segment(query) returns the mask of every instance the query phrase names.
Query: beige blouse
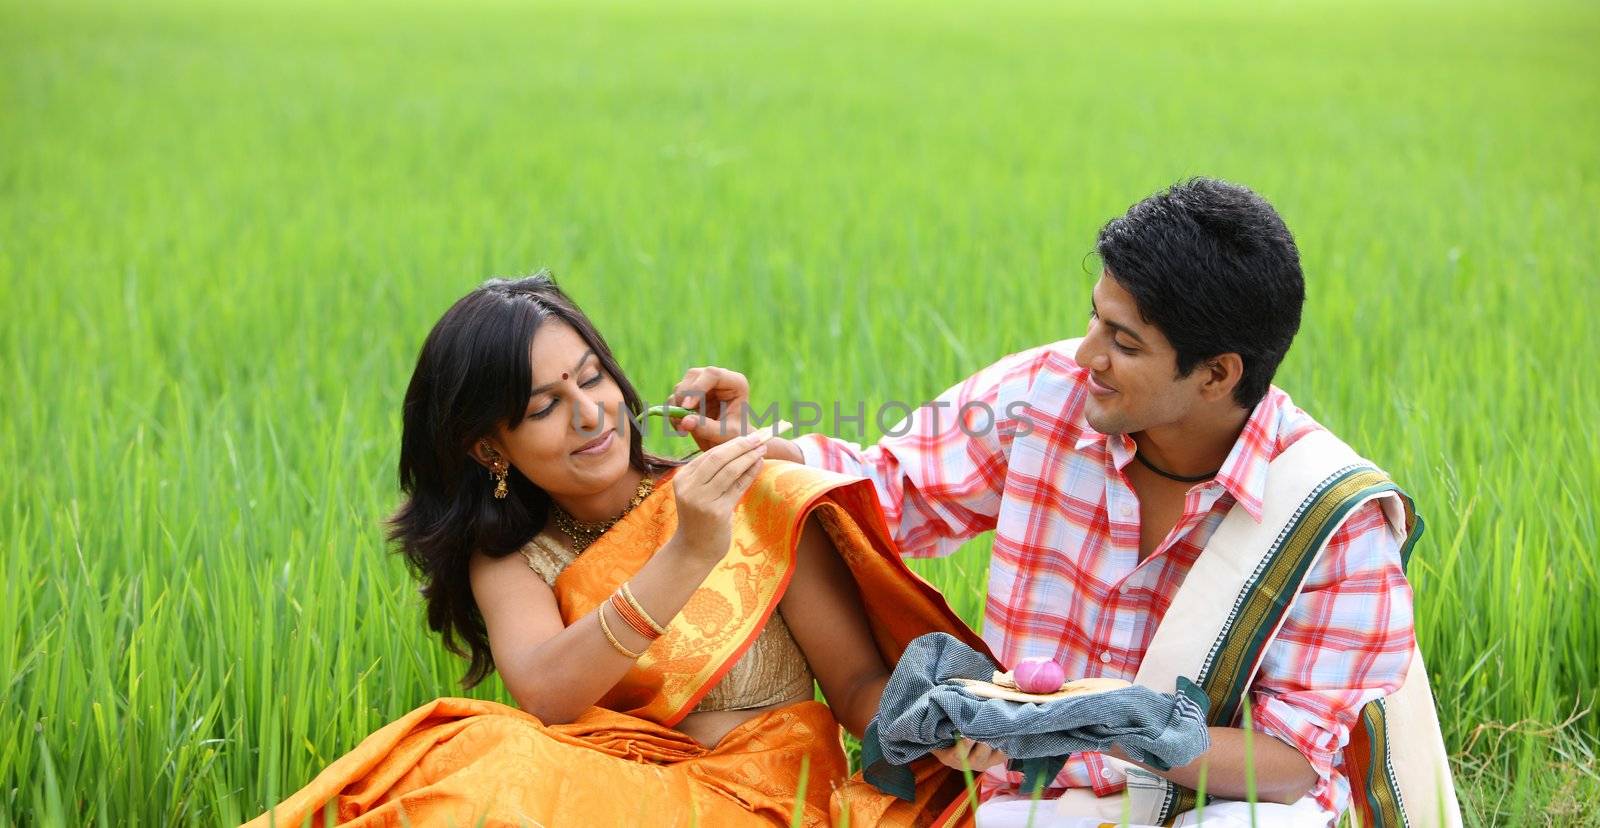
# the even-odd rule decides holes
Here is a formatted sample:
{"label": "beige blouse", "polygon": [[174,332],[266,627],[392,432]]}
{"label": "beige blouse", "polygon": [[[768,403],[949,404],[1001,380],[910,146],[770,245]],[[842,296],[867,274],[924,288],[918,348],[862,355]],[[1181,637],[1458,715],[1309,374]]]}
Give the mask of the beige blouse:
{"label": "beige blouse", "polygon": [[[721,680],[696,706],[696,712],[753,709],[791,700],[811,693],[814,676],[780,612],[774,611],[754,643]],[[520,550],[531,569],[553,587],[556,577],[578,557],[567,545],[548,532],[543,532]]]}

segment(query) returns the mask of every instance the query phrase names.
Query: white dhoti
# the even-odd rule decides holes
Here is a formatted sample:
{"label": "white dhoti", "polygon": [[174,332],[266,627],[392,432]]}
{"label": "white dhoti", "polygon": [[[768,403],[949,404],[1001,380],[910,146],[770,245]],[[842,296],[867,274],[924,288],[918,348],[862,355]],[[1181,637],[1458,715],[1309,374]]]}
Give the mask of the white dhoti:
{"label": "white dhoti", "polygon": [[[1238,802],[1222,800],[1211,802],[1199,813],[1191,811],[1180,814],[1174,825],[1182,828],[1329,828],[1337,816],[1326,811],[1310,796],[1291,804]],[[1056,801],[1050,799],[1032,800],[1017,795],[1001,794],[980,805],[976,813],[977,828],[1100,828],[1106,825],[1121,826],[1127,814],[1122,796],[1103,797],[1104,812],[1099,816],[1059,815]],[[1148,823],[1128,822],[1129,828],[1144,828]]]}

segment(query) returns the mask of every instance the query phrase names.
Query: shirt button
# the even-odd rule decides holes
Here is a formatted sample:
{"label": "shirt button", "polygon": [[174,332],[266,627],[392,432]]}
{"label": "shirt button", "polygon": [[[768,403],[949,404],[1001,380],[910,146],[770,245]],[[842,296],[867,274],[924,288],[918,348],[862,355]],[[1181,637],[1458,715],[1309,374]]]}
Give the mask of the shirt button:
{"label": "shirt button", "polygon": [[1119,587],[1119,593],[1125,595],[1130,591],[1130,586],[1126,584]]}
{"label": "shirt button", "polygon": [[1112,654],[1108,651],[1103,651],[1100,655],[1100,661],[1103,663],[1109,663],[1112,659]]}
{"label": "shirt button", "polygon": [[1123,518],[1131,518],[1134,511],[1133,505],[1125,503],[1120,508],[1120,513]]}
{"label": "shirt button", "polygon": [[1113,772],[1108,768],[1103,768],[1100,773],[1101,778],[1110,781],[1113,777]]}

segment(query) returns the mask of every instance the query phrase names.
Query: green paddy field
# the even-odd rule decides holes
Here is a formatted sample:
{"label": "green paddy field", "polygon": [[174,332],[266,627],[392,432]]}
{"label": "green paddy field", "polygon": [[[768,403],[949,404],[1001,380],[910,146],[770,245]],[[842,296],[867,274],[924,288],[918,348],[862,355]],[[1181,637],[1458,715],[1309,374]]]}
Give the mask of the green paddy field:
{"label": "green paddy field", "polygon": [[[0,3],[0,824],[213,825],[251,818],[380,725],[433,696],[456,694],[461,667],[424,629],[415,585],[384,544],[380,521],[395,507],[399,401],[423,335],[448,304],[483,278],[551,268],[601,327],[644,396],[658,402],[687,367],[710,362],[746,371],[760,400],[922,401],[1004,354],[1081,333],[1087,313],[1095,229],[1144,195],[1194,173],[1241,180],[1273,200],[1298,236],[1310,288],[1305,326],[1277,380],[1299,403],[1389,471],[1415,496],[1430,525],[1412,565],[1418,623],[1471,824],[1579,824],[1599,818],[1600,554],[1600,380],[1600,8],[1588,3],[1191,3],[360,2]],[[980,615],[988,547],[982,542],[921,568],[970,620]],[[658,451],[688,452],[687,439],[655,436]],[[493,680],[470,694],[504,698]]]}

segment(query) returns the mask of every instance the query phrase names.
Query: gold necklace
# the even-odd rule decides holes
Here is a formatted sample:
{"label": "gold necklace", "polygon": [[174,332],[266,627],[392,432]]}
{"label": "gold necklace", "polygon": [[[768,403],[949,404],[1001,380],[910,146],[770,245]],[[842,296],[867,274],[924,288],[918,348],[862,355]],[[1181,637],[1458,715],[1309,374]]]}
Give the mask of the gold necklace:
{"label": "gold necklace", "polygon": [[569,537],[574,542],[574,551],[580,553],[589,547],[648,497],[654,490],[655,482],[648,474],[640,480],[634,496],[626,508],[617,516],[603,521],[591,523],[579,522],[558,504],[551,500],[551,518],[557,528]]}

